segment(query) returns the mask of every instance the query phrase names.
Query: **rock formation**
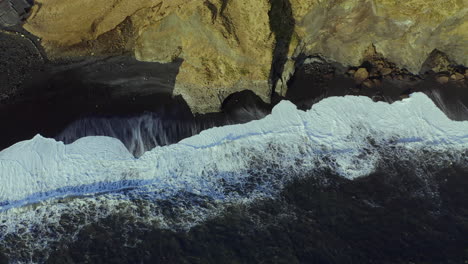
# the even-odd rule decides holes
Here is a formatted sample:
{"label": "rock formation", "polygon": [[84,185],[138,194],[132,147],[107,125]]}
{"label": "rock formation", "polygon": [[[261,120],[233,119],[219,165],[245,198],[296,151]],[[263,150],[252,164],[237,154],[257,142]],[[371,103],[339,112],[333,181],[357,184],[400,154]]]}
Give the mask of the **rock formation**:
{"label": "rock formation", "polygon": [[435,50],[445,53],[451,63],[468,65],[468,6],[466,0],[411,0],[406,2],[386,0],[336,0],[330,1],[308,0],[189,0],[37,0],[31,15],[24,26],[26,30],[39,37],[49,57],[55,59],[110,55],[128,53],[142,61],[157,62],[170,62],[177,58],[183,60],[175,85],[174,94],[183,96],[195,113],[216,112],[225,98],[234,92],[250,89],[268,103],[273,89],[282,96],[286,93],[286,82],[294,70],[296,56],[318,54],[347,66],[360,65],[366,56],[366,51],[372,44],[380,55],[413,73],[419,73],[428,56]]}

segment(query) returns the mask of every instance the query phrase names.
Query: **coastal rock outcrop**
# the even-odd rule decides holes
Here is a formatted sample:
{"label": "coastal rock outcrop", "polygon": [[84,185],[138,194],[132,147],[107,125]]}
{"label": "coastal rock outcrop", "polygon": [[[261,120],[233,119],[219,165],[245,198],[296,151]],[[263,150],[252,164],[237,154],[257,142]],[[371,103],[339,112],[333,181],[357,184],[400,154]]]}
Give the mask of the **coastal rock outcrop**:
{"label": "coastal rock outcrop", "polygon": [[362,55],[370,44],[374,45],[379,52],[402,68],[406,68],[413,73],[417,73],[428,56],[435,48],[446,54],[458,64],[468,65],[468,22],[466,18],[468,10],[466,1],[451,0],[447,1],[435,0],[428,1],[414,0],[402,2],[387,0],[348,0],[326,1],[304,0],[291,0],[296,20],[296,31],[302,40],[305,53],[319,53],[346,65],[357,65],[361,63]]}
{"label": "coastal rock outcrop", "polygon": [[358,66],[365,60],[367,49],[372,45],[379,54],[412,73],[419,73],[431,53],[435,50],[445,53],[452,64],[468,65],[468,9],[465,0],[412,0],[404,2],[385,0],[339,0],[329,1],[307,0],[170,0],[78,0],[37,0],[24,28],[39,38],[49,57],[55,59],[122,54],[130,54],[141,61],[160,62],[170,62],[176,59],[183,59],[174,89],[174,95],[182,95],[195,113],[202,113],[218,111],[223,100],[232,93],[247,89],[252,90],[268,103],[273,90],[283,96],[286,92],[288,78],[293,74],[296,57],[318,54],[346,66]]}
{"label": "coastal rock outcrop", "polygon": [[271,35],[268,16],[269,4],[267,0],[255,1],[206,1],[202,6],[195,2],[186,5],[161,20],[139,29],[138,36],[134,49],[136,58],[143,61],[169,62],[178,57],[184,60],[177,78],[174,93],[182,95],[195,112],[204,112],[217,111],[223,100],[233,93],[247,89],[254,90],[264,101],[269,101],[270,87],[268,82],[272,58],[272,48],[274,44],[274,39]]}

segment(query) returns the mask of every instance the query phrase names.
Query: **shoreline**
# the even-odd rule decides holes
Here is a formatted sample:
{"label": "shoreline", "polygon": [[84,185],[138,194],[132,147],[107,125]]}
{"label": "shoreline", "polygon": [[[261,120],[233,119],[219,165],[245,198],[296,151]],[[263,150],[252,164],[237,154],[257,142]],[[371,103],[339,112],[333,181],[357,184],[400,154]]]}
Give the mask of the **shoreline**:
{"label": "shoreline", "polygon": [[[309,56],[297,60],[294,73],[287,83],[288,89],[283,97],[273,91],[271,104],[264,103],[259,96],[248,90],[232,94],[224,100],[220,112],[194,115],[182,96],[172,96],[182,60],[176,60],[168,64],[141,62],[128,55],[53,62],[44,60],[34,44],[27,38],[12,34],[0,33],[1,41],[6,40],[3,45],[7,63],[0,66],[7,75],[0,79],[0,122],[3,128],[3,136],[0,140],[0,150],[20,141],[30,139],[38,134],[51,138],[55,138],[74,122],[89,118],[127,118],[137,117],[147,113],[153,113],[170,122],[187,123],[187,127],[196,126],[200,128],[190,133],[171,134],[170,144],[197,133],[207,128],[229,124],[242,123],[261,118],[268,114],[274,106],[282,100],[290,100],[300,109],[307,109],[320,100],[332,96],[359,95],[368,96],[374,100],[391,102],[405,98],[412,92],[424,92],[453,120],[468,120],[468,83],[465,77],[460,80],[450,80],[451,72],[442,73],[428,72],[421,75],[415,75],[400,69],[376,55],[357,67],[345,67],[317,56]],[[456,74],[467,70],[465,66],[458,66]],[[364,70],[364,77],[357,75]]]}

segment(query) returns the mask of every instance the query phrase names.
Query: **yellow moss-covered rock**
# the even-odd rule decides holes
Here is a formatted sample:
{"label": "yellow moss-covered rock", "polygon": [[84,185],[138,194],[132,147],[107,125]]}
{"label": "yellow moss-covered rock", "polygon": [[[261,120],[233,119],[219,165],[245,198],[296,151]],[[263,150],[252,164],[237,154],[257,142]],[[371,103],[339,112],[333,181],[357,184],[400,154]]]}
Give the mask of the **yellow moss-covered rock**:
{"label": "yellow moss-covered rock", "polygon": [[63,46],[71,46],[83,42],[93,40],[106,33],[114,29],[127,18],[132,16],[137,12],[141,10],[151,10],[161,18],[170,10],[179,5],[194,0],[173,0],[169,1],[159,0],[36,0],[31,15],[23,27],[42,39],[45,46],[51,49],[57,48]]}
{"label": "yellow moss-covered rock", "polygon": [[[268,81],[272,59],[274,40],[270,30],[268,12],[270,7],[268,0],[246,1],[225,1],[219,0],[203,1],[119,0],[104,1],[100,0],[60,0],[39,0],[25,28],[42,39],[45,47],[51,57],[105,53],[107,47],[116,45],[122,49],[133,51],[138,60],[156,62],[172,62],[176,57],[184,60],[179,72],[174,93],[182,95],[195,112],[203,112],[218,111],[221,103],[229,94],[246,89],[250,89],[257,93],[263,100],[268,101],[271,89]],[[126,20],[131,29],[123,30],[118,27]],[[128,33],[132,36],[120,36]]]}
{"label": "yellow moss-covered rock", "polygon": [[[278,34],[290,41],[283,69],[275,88],[278,93],[284,95],[287,89],[286,82],[294,70],[294,57],[301,53],[308,55],[317,53],[346,65],[360,65],[365,58],[367,48],[373,44],[377,52],[401,67],[417,74],[430,53],[435,49],[447,54],[451,61],[468,66],[468,0],[411,0],[405,1],[379,0],[246,0],[37,0],[31,15],[24,27],[42,39],[42,43],[50,57],[64,57],[94,54],[112,54],[116,51],[131,52],[141,61],[170,62],[177,58],[183,60],[173,93],[183,95],[194,112],[218,111],[221,103],[230,93],[246,89],[254,90],[265,102],[269,100],[271,93],[270,73]],[[282,12],[270,12],[273,1],[278,9],[290,5],[295,23],[292,34],[271,28],[271,20],[290,21],[283,17],[269,17],[269,13],[280,14]]]}
{"label": "yellow moss-covered rock", "polygon": [[246,89],[251,89],[266,101],[269,100],[270,89],[268,80],[272,59],[272,50],[274,39],[271,35],[268,13],[269,5],[267,0],[254,1],[229,1],[224,7],[221,1],[206,2],[202,6],[195,2],[191,6],[187,5],[161,20],[141,30],[136,42],[135,51],[137,59],[147,61],[169,62],[178,57],[184,60],[177,78],[174,92],[183,96],[195,112],[206,112],[219,110],[220,104],[229,94]]}
{"label": "yellow moss-covered rock", "polygon": [[[291,0],[294,10],[300,10],[295,18],[297,23],[296,31],[302,39],[304,47],[303,52],[310,53],[320,53],[325,56],[347,65],[358,65],[362,62],[363,54],[370,44],[374,44],[378,52],[401,67],[406,68],[415,73],[419,71],[422,64],[427,57],[434,49],[438,49],[446,53],[455,61],[461,64],[468,64],[468,31],[467,24],[468,0],[433,0],[429,1],[413,0],[403,2],[390,0],[341,0],[331,1]],[[305,2],[311,3],[307,9]]]}

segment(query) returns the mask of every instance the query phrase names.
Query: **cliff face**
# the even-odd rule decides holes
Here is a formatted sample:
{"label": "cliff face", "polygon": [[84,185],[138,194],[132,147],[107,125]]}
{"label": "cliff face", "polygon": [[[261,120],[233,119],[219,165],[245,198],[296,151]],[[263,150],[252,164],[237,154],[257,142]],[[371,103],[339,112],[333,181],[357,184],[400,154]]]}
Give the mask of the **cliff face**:
{"label": "cliff face", "polygon": [[146,27],[140,28],[134,49],[136,58],[143,61],[149,61],[168,62],[178,57],[184,60],[177,78],[174,93],[182,95],[195,112],[216,111],[224,99],[231,93],[247,89],[252,89],[266,101],[269,100],[270,89],[268,84],[269,72],[272,61],[272,48],[274,44],[274,39],[270,34],[268,11],[269,5],[267,0],[247,1],[221,1],[203,2],[205,3],[194,2],[176,10],[161,21],[157,21]]}
{"label": "cliff face", "polygon": [[467,0],[453,0],[443,1],[435,0],[427,1],[413,0],[407,1],[377,0],[373,1],[359,0],[316,1],[312,0],[291,0],[297,25],[296,30],[303,42],[305,53],[321,53],[335,60],[346,64],[355,65],[359,64],[365,49],[372,43],[379,52],[402,68],[406,68],[413,73],[417,73],[430,52],[437,49],[447,54],[458,63],[466,65],[468,61],[468,22],[466,18],[468,14]]}
{"label": "cliff face", "polygon": [[458,64],[468,65],[468,3],[464,0],[434,0],[430,1],[412,0],[406,2],[385,0],[337,0],[329,1],[307,0],[170,0],[79,0],[38,0],[29,19],[23,27],[40,38],[45,49],[51,58],[122,54],[130,51],[139,61],[160,62],[170,62],[178,58],[183,59],[173,93],[182,95],[195,113],[217,111],[225,98],[234,92],[246,89],[252,90],[265,101],[270,101],[272,86],[279,94],[284,94],[287,88],[285,82],[294,68],[294,58],[299,55],[320,54],[345,65],[360,65],[369,46],[373,44],[378,52],[401,68],[417,73],[428,56],[435,49],[444,52],[453,61]]}

